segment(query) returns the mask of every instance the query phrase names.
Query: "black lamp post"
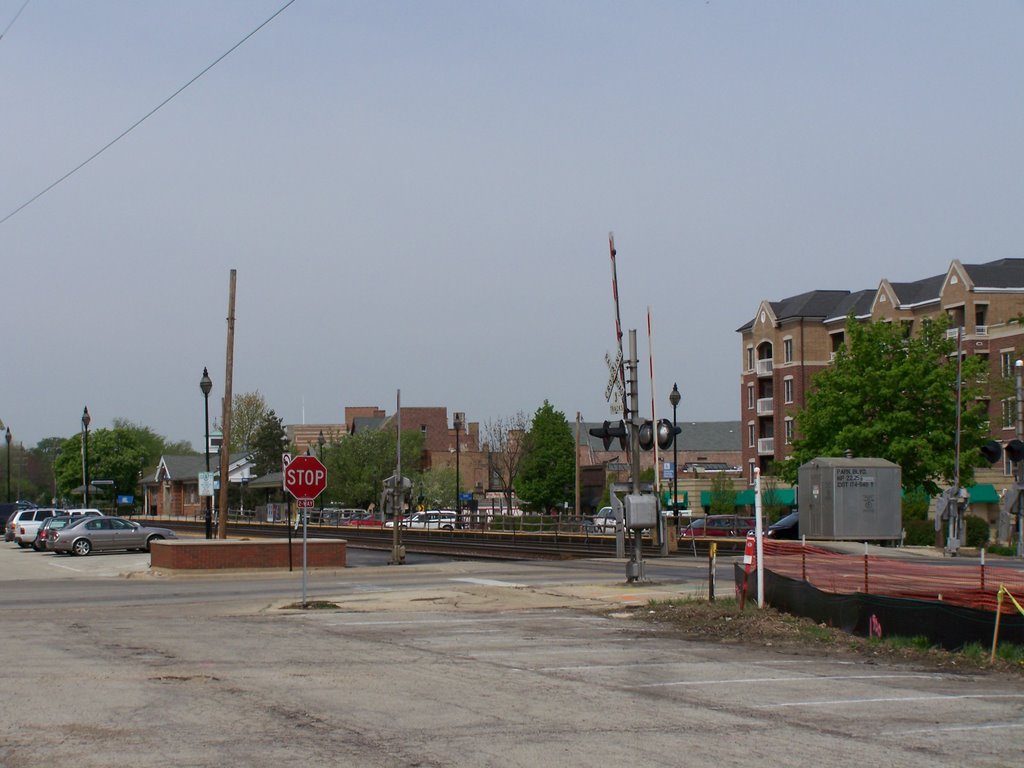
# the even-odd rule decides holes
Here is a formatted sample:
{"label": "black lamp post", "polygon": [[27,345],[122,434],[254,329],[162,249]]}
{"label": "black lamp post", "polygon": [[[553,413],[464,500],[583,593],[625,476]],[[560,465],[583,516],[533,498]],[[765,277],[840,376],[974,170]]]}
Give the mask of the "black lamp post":
{"label": "black lamp post", "polygon": [[[200,388],[204,397],[205,441],[204,449],[206,472],[210,473],[209,446],[210,448],[208,403],[209,395],[212,389],[212,381],[209,376],[207,368],[204,367],[203,375],[200,381]],[[205,522],[205,539],[212,539],[212,496],[207,496],[206,501],[206,506],[204,518]]]}
{"label": "black lamp post", "polygon": [[673,426],[674,432],[673,443],[673,505],[674,517],[677,528],[679,523],[678,500],[678,475],[679,471],[678,462],[678,433],[674,431],[677,425],[677,407],[681,399],[681,395],[675,382],[669,397],[673,412]]}
{"label": "black lamp post", "polygon": [[7,456],[6,455],[7,473],[7,502],[11,504],[11,450],[12,436],[10,428],[7,427],[5,435]]}
{"label": "black lamp post", "polygon": [[91,419],[86,405],[83,411],[81,421],[83,429],[82,447],[83,457],[83,478],[84,500],[83,506],[88,508],[89,504],[89,483],[88,460],[88,430]]}
{"label": "black lamp post", "polygon": [[456,516],[457,524],[460,530],[463,526],[461,507],[460,463],[460,447],[459,432],[463,425],[463,420],[464,416],[462,412],[455,412],[454,417],[455,443],[456,463]]}

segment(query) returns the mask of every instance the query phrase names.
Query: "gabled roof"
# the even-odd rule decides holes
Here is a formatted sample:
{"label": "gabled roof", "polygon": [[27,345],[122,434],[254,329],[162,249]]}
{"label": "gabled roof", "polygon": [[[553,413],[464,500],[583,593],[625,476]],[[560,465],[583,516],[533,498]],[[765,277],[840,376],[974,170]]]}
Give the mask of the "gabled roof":
{"label": "gabled roof", "polygon": [[847,290],[814,290],[802,294],[771,303],[772,308],[776,317],[779,322],[789,319],[796,318],[823,319],[832,315],[837,305],[851,293]]}
{"label": "gabled roof", "polygon": [[[188,456],[170,455],[162,455],[154,473],[143,479],[143,484],[152,483],[164,480],[181,481],[198,480],[198,473],[206,471],[206,458],[201,455]],[[233,476],[235,472],[249,461],[249,455],[243,452],[237,452],[229,456],[229,476]],[[219,457],[211,455],[210,460],[210,469],[215,475],[219,474],[220,468]]]}
{"label": "gabled roof", "polygon": [[898,299],[898,307],[903,308],[922,304],[939,300],[941,290],[946,279],[946,273],[911,282],[903,283],[889,283]]}
{"label": "gabled roof", "polygon": [[975,290],[994,289],[1024,289],[1024,259],[1016,258],[1007,258],[983,264],[967,264],[963,265],[974,286]]}
{"label": "gabled roof", "polygon": [[[776,322],[780,324],[787,320],[802,319],[823,320],[836,314],[836,307],[851,294],[848,290],[813,290],[774,302],[766,302]],[[755,323],[753,319],[736,330],[742,332],[750,330]]]}
{"label": "gabled roof", "polygon": [[832,315],[824,319],[826,323],[838,320],[845,320],[851,313],[856,317],[865,317],[870,315],[876,292],[875,290],[865,289],[848,294],[837,303]]}
{"label": "gabled roof", "polygon": [[365,431],[373,431],[382,429],[389,418],[388,417],[355,417],[351,426],[353,434]]}

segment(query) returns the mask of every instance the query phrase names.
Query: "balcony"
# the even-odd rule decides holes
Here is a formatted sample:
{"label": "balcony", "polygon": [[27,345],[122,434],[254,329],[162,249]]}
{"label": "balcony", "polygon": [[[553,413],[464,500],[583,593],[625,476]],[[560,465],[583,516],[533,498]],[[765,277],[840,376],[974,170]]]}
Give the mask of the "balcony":
{"label": "balcony", "polygon": [[988,336],[988,325],[976,325],[974,332],[976,336]]}
{"label": "balcony", "polygon": [[761,438],[757,440],[757,451],[759,455],[774,455],[774,438]]}
{"label": "balcony", "polygon": [[768,397],[766,398],[759,398],[756,403],[756,411],[757,415],[772,415],[774,410],[774,397]]}
{"label": "balcony", "polygon": [[758,359],[756,365],[756,373],[758,377],[771,376],[773,372],[773,360],[769,358],[770,359]]}

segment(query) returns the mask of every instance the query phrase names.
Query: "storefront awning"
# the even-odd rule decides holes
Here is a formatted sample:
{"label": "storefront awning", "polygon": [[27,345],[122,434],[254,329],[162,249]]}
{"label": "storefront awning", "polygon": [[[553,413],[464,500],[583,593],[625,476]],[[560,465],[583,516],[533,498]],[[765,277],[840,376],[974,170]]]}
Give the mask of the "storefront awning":
{"label": "storefront awning", "polygon": [[1000,498],[995,488],[992,484],[977,484],[969,488],[969,497],[970,503],[979,504],[999,504]]}

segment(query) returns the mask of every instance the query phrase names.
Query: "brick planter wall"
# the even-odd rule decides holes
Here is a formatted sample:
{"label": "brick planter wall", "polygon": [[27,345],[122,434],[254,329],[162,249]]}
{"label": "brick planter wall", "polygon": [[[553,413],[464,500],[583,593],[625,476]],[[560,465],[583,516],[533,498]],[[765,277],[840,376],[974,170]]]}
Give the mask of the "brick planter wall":
{"label": "brick planter wall", "polygon": [[[180,539],[155,541],[151,547],[151,568],[171,570],[257,569],[268,568],[288,568],[288,540],[232,540]],[[343,568],[346,564],[346,541],[337,539],[308,539],[307,544],[307,563],[309,568]],[[292,566],[302,568],[302,541],[292,539]]]}

